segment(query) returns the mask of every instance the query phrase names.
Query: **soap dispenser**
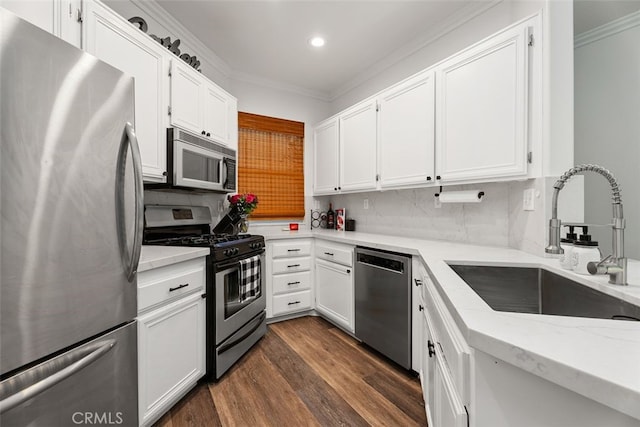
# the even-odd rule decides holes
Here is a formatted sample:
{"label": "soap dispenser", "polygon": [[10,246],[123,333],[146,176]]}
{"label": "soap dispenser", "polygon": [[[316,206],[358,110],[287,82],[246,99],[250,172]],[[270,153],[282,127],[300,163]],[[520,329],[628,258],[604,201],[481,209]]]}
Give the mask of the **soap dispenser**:
{"label": "soap dispenser", "polygon": [[566,237],[561,239],[561,247],[564,251],[564,253],[560,255],[559,261],[562,268],[569,270],[573,270],[572,256],[575,247],[575,243],[578,239],[577,235],[574,231],[575,226],[571,225],[564,225],[569,227],[569,231],[566,235]]}
{"label": "soap dispenser", "polygon": [[577,241],[575,241],[572,257],[572,263],[576,273],[588,275],[587,264],[590,262],[598,263],[601,259],[601,253],[597,241],[593,241],[591,235],[588,234],[588,226],[582,226],[582,233]]}

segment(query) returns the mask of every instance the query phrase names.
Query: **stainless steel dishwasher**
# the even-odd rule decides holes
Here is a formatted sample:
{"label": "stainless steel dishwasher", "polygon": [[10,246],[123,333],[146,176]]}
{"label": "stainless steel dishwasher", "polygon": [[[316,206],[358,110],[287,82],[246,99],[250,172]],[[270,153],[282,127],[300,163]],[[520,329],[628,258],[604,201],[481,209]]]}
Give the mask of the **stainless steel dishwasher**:
{"label": "stainless steel dishwasher", "polygon": [[356,257],[355,272],[355,334],[357,338],[397,363],[407,369],[411,369],[411,257],[403,254],[377,250],[360,247],[356,247],[355,252]]}

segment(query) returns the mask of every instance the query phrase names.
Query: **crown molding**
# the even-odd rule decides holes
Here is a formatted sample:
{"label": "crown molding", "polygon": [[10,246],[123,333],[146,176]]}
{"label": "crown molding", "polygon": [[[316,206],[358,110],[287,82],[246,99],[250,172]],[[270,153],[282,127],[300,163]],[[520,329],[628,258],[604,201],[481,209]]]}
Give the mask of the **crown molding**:
{"label": "crown molding", "polygon": [[640,10],[595,28],[584,32],[576,36],[574,40],[574,49],[600,40],[637,26],[640,25]]}
{"label": "crown molding", "polygon": [[284,91],[303,96],[319,100],[325,102],[330,102],[329,93],[322,91],[309,89],[294,85],[287,84],[240,71],[234,71],[230,77],[232,81],[235,81],[248,83],[277,90]]}
{"label": "crown molding", "polygon": [[131,3],[147,14],[175,35],[179,35],[186,45],[205,61],[219,73],[228,78],[232,78],[232,69],[227,63],[203,43],[184,26],[174,18],[163,8],[159,4],[154,1],[144,0],[130,0]]}
{"label": "crown molding", "polygon": [[368,68],[366,72],[360,74],[335,90],[330,92],[330,101],[334,101],[341,96],[356,88],[396,64],[428,46],[444,36],[451,32],[505,0],[494,0],[488,3],[482,2],[473,2],[449,16],[433,33],[419,37],[372,66]]}

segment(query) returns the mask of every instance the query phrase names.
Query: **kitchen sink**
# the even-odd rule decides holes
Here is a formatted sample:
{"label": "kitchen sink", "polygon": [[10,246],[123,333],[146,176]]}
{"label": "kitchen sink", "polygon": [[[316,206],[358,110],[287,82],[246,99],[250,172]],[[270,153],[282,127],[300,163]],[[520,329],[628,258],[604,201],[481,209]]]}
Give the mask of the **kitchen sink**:
{"label": "kitchen sink", "polygon": [[492,309],[500,311],[580,317],[640,321],[640,307],[620,299],[595,290],[572,280],[541,268],[496,266],[460,265],[448,264]]}

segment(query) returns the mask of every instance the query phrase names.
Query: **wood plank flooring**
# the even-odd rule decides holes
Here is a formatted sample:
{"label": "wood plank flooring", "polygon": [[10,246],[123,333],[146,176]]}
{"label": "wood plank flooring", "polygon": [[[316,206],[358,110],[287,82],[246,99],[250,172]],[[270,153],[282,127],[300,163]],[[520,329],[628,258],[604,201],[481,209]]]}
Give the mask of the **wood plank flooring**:
{"label": "wood plank flooring", "polygon": [[223,426],[427,426],[419,380],[321,318],[308,316],[269,325],[267,335],[218,382],[201,383],[157,422],[154,427]]}

